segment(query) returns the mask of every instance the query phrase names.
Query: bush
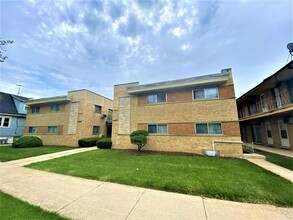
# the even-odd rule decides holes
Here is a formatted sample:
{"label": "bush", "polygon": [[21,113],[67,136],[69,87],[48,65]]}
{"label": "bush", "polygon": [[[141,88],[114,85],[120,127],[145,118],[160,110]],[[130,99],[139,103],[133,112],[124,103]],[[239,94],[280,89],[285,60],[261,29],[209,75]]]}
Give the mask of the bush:
{"label": "bush", "polygon": [[96,142],[96,146],[100,149],[110,149],[112,147],[112,143],[111,138],[101,138]]}
{"label": "bush", "polygon": [[101,138],[99,137],[92,137],[88,138],[83,138],[78,140],[78,143],[79,147],[89,147],[96,146],[96,142]]}
{"label": "bush", "polygon": [[12,145],[13,148],[24,148],[35,147],[39,147],[43,146],[43,142],[42,141],[39,137],[35,136],[24,136],[22,137],[17,139]]}
{"label": "bush", "polygon": [[146,144],[147,144],[147,136],[149,135],[148,131],[144,130],[137,130],[133,132],[130,135],[130,139],[131,143],[137,145],[138,147],[138,151],[140,151],[142,147]]}
{"label": "bush", "polygon": [[137,130],[133,132],[129,135],[132,137],[135,136],[143,135],[144,136],[148,136],[149,135],[148,131],[144,130]]}

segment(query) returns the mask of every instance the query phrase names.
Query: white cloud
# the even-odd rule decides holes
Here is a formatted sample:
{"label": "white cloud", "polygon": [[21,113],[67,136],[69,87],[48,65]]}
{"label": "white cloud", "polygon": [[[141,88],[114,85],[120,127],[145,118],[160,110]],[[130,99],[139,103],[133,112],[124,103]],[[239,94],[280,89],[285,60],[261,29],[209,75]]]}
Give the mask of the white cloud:
{"label": "white cloud", "polygon": [[184,51],[185,51],[189,49],[190,47],[190,45],[188,44],[184,44],[179,48]]}
{"label": "white cloud", "polygon": [[174,28],[172,31],[171,29],[171,33],[175,36],[179,38],[184,35],[186,35],[186,31],[183,29],[179,27]]}

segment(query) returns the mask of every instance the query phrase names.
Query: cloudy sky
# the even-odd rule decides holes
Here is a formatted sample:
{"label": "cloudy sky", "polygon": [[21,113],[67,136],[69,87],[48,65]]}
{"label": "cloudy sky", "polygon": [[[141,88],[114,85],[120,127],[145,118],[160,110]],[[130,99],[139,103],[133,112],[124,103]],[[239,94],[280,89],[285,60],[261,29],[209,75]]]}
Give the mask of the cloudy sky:
{"label": "cloudy sky", "polygon": [[113,99],[113,85],[123,83],[138,81],[143,84],[190,77],[208,74],[217,73],[226,68],[232,68],[237,98],[285,65],[289,54],[286,45],[293,40],[293,4],[291,0],[234,0],[216,1],[212,0],[190,1],[151,1],[147,0],[87,1],[60,0],[56,1],[43,0],[39,1],[1,0],[1,39],[14,40],[13,44],[7,46],[5,54],[9,57],[1,66],[1,78],[0,91],[17,94],[18,90],[17,84],[23,85],[20,95],[37,98],[62,95],[66,95],[68,90],[87,89]]}

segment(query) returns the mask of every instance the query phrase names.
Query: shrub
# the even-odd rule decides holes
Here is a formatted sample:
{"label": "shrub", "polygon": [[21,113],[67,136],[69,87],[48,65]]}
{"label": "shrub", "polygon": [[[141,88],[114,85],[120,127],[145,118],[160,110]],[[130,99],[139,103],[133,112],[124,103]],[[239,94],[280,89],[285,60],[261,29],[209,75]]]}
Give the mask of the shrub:
{"label": "shrub", "polygon": [[101,138],[96,142],[96,146],[101,149],[110,149],[112,147],[112,143],[111,138]]}
{"label": "shrub", "polygon": [[133,132],[130,135],[130,139],[132,144],[134,144],[138,146],[138,151],[140,151],[142,147],[146,144],[147,144],[147,136],[149,135],[148,131],[144,130],[137,130]]}
{"label": "shrub", "polygon": [[138,135],[148,136],[149,135],[148,131],[144,130],[137,130],[133,132],[129,135],[132,137],[133,136],[140,136]]}
{"label": "shrub", "polygon": [[83,138],[78,140],[78,143],[79,147],[89,147],[96,146],[96,142],[101,138],[99,137],[92,137],[88,138]]}
{"label": "shrub", "polygon": [[12,145],[13,148],[22,148],[37,147],[41,147],[43,144],[42,140],[39,137],[35,136],[24,136],[22,137],[17,139]]}

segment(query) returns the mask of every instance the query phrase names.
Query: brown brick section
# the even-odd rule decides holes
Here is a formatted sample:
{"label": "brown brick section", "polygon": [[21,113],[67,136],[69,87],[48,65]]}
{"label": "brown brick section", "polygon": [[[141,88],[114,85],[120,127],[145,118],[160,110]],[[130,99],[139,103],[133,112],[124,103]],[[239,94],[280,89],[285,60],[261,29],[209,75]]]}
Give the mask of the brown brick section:
{"label": "brown brick section", "polygon": [[[42,134],[55,135],[56,135],[56,134],[49,134],[48,131],[48,127],[50,126],[31,126],[27,127],[25,127],[25,133],[28,135]],[[57,135],[61,135],[63,134],[63,126],[57,126],[57,131]],[[37,132],[35,133],[29,133],[29,128],[30,127],[35,127],[37,128]]]}
{"label": "brown brick section", "polygon": [[223,86],[218,88],[219,94],[219,98],[223,99],[230,98],[235,98],[234,87],[233,85],[228,85],[230,86]]}
{"label": "brown brick section", "polygon": [[240,134],[239,122],[223,122],[222,125],[223,134],[226,135],[237,136],[241,135]]}
{"label": "brown brick section", "polygon": [[147,124],[138,124],[138,130],[147,130],[148,128],[147,129]]}
{"label": "brown brick section", "polygon": [[145,95],[143,96],[138,96],[138,106],[145,105],[147,104],[147,96]]}
{"label": "brown brick section", "polygon": [[168,92],[167,96],[168,102],[172,102],[185,101],[190,101],[194,100],[192,98],[192,91],[190,88],[189,90],[185,90],[170,92]]}
{"label": "brown brick section", "polygon": [[168,124],[168,133],[171,135],[180,135],[195,134],[195,132],[194,123],[176,123],[172,124]]}
{"label": "brown brick section", "polygon": [[[179,90],[171,91],[167,93],[167,102],[169,103],[176,102],[193,101],[192,93],[192,89],[187,89],[183,90]],[[235,98],[234,87],[233,85],[228,85],[230,86],[224,86],[218,87],[219,93],[219,97],[220,99]],[[142,96],[138,96],[138,106],[146,105],[147,103],[147,95],[140,95]]]}

